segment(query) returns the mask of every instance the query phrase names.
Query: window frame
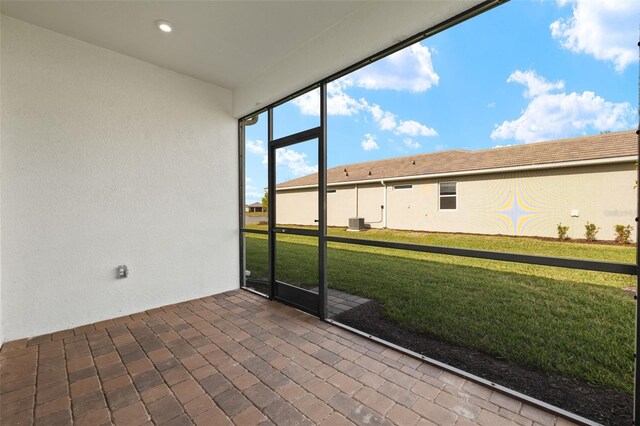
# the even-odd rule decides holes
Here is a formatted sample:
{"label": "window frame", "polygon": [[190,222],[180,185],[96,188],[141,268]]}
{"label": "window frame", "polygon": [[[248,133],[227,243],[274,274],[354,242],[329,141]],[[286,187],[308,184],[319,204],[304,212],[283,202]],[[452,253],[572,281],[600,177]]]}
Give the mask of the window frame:
{"label": "window frame", "polygon": [[[450,212],[458,210],[458,204],[457,200],[458,196],[458,181],[438,181],[438,211]],[[452,182],[455,186],[455,194],[442,194],[442,184],[451,184]],[[442,208],[442,198],[455,198],[455,208]]]}
{"label": "window frame", "polygon": [[401,184],[397,185],[394,185],[393,187],[394,191],[397,190],[404,190],[413,189],[413,184]]}

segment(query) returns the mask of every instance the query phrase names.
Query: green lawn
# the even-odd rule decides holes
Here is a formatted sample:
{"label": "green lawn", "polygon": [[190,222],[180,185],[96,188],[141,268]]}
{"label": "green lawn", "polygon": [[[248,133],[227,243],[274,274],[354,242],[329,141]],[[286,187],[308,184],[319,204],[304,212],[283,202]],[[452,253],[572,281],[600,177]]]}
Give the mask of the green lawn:
{"label": "green lawn", "polygon": [[524,254],[528,254],[596,260],[621,263],[635,263],[635,247],[593,243],[589,244],[506,236],[488,236],[464,234],[442,233],[433,233],[376,229],[371,229],[364,232],[350,232],[342,228],[329,228],[329,235],[353,238],[390,241],[427,245],[452,247]]}
{"label": "green lawn", "polygon": [[[431,233],[388,230],[369,230],[365,232],[349,232],[341,228],[329,228],[329,235],[335,236],[428,245],[486,250],[492,251],[594,260],[621,263],[635,264],[636,246],[624,246],[597,244],[583,244],[577,243],[502,236],[485,236],[462,234]],[[446,264],[470,266],[540,277],[567,280],[622,288],[635,286],[635,277],[623,275],[522,264],[406,251],[392,251],[380,248],[354,245],[332,245],[347,250],[422,260],[426,259]],[[315,244],[315,239],[296,236],[280,235],[286,241],[298,241],[305,244]],[[265,225],[250,224],[248,228],[267,230]]]}
{"label": "green lawn", "polygon": [[[612,274],[484,260],[345,244],[330,243],[328,253],[328,279],[330,287],[376,300],[382,305],[384,315],[409,329],[438,336],[448,341],[478,349],[492,355],[535,368],[575,377],[631,394],[633,385],[634,322],[635,302],[619,289],[634,285],[635,277]],[[499,237],[443,234],[426,234],[397,231],[367,231],[356,236],[365,238],[527,253],[534,249],[536,254],[634,263],[635,248]],[[278,279],[306,286],[317,286],[317,242],[315,238],[278,234]],[[267,243],[264,235],[247,234],[247,267],[254,277],[267,275]],[[331,234],[353,237],[352,233],[333,229]]]}

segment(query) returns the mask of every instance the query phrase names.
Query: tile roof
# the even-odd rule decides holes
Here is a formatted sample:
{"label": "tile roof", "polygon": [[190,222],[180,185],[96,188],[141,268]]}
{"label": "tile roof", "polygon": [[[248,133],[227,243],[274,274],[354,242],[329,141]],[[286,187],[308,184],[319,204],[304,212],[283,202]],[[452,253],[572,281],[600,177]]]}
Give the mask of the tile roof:
{"label": "tile roof", "polygon": [[262,208],[263,206],[264,205],[260,202],[257,202],[247,205],[247,207],[251,207],[255,208],[258,207]]}
{"label": "tile roof", "polygon": [[[407,156],[338,166],[327,170],[327,180],[329,184],[356,181],[376,180],[392,178],[469,171],[559,163],[631,156],[638,155],[638,140],[634,130],[573,138],[474,151],[464,150],[455,150]],[[317,173],[278,184],[277,188],[284,188],[317,184]]]}

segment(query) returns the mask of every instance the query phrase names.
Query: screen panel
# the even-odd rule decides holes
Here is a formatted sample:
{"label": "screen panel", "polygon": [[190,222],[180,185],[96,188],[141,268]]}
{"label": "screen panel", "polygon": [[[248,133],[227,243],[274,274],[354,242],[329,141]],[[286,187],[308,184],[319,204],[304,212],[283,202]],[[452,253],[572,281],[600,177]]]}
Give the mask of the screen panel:
{"label": "screen panel", "polygon": [[634,338],[635,302],[632,296],[621,289],[627,284],[620,275],[485,260],[469,259],[399,250],[330,243],[327,256],[328,310],[330,318],[359,330],[527,395],[599,422],[623,423],[631,417],[635,345]]}

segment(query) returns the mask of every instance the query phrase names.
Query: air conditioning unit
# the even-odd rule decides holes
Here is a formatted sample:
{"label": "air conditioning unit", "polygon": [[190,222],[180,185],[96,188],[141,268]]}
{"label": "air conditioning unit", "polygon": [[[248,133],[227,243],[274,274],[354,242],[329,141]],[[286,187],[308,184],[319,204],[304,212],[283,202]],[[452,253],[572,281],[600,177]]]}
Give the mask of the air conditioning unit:
{"label": "air conditioning unit", "polygon": [[348,231],[360,231],[365,229],[365,218],[355,217],[353,218],[349,218],[349,222]]}

